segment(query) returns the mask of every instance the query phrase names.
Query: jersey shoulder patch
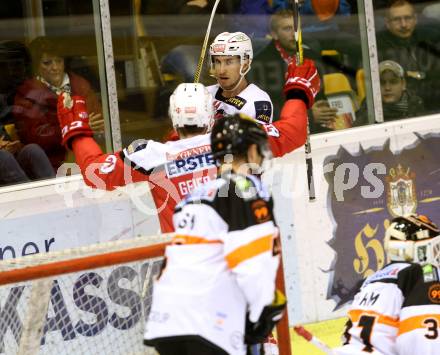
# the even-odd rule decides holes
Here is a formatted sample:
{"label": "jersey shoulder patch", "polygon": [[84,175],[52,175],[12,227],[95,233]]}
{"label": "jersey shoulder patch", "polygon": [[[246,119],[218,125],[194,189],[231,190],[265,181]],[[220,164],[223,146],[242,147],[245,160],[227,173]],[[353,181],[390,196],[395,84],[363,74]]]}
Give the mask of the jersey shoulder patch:
{"label": "jersey shoulder patch", "polygon": [[440,281],[439,278],[439,270],[434,265],[430,264],[425,264],[427,265],[422,266],[423,278],[424,282],[427,283],[431,282]]}
{"label": "jersey shoulder patch", "polygon": [[140,151],[146,149],[148,144],[150,141],[151,140],[139,139],[133,142],[126,148],[124,150],[125,155],[130,155]]}
{"label": "jersey shoulder patch", "polygon": [[140,139],[133,142],[126,148],[122,149],[120,156],[123,161],[134,169],[139,171],[147,175],[151,174],[155,168],[161,166],[165,161],[165,154],[168,148],[167,145],[162,143],[151,140]]}
{"label": "jersey shoulder patch", "polygon": [[255,119],[260,122],[264,124],[270,124],[272,121],[272,105],[270,101],[256,101],[254,102],[255,112]]}

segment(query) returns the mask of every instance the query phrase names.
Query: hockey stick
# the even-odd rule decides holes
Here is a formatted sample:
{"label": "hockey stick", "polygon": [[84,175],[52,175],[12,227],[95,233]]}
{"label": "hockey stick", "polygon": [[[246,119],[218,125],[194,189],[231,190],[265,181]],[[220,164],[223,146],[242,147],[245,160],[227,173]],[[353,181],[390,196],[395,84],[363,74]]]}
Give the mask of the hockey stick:
{"label": "hockey stick", "polygon": [[[290,0],[294,16],[293,21],[295,37],[296,57],[296,64],[299,65],[303,64],[302,32],[301,27],[301,21],[299,11],[300,4],[299,3],[300,0]],[[307,179],[308,185],[309,201],[315,201],[316,197],[315,194],[315,190],[312,157],[311,152],[310,133],[310,129],[309,120],[307,117],[307,133],[305,147],[305,156],[307,171]]]}
{"label": "hockey stick", "polygon": [[217,7],[220,1],[221,0],[216,0],[213,7],[208,25],[201,52],[196,70],[194,78],[194,83],[198,83],[199,82],[202,69],[204,61],[204,59],[209,38],[212,24]]}
{"label": "hockey stick", "polygon": [[294,326],[294,331],[300,336],[328,355],[335,355],[335,354],[331,348],[323,342],[317,338],[311,333],[301,326]]}

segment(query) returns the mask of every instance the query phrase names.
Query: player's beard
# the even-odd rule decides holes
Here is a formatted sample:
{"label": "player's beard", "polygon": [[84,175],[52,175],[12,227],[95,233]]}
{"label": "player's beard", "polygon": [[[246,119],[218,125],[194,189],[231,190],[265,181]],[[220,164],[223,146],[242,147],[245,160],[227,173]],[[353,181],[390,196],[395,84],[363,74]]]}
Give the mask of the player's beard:
{"label": "player's beard", "polygon": [[240,78],[232,84],[227,86],[222,86],[218,80],[218,82],[220,86],[223,90],[224,91],[230,92],[236,90],[237,88],[240,84],[244,77],[245,76],[240,76]]}

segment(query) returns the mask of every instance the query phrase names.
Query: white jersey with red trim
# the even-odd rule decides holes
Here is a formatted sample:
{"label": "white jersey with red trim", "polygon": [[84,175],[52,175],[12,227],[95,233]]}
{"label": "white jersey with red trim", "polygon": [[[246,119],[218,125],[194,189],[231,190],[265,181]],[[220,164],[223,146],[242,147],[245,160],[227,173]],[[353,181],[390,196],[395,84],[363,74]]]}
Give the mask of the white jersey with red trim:
{"label": "white jersey with red trim", "polygon": [[232,355],[244,355],[246,351],[243,340],[247,310],[252,323],[257,321],[264,307],[272,302],[274,297],[276,272],[279,264],[279,256],[274,254],[273,247],[278,231],[273,218],[273,201],[259,179],[255,177],[238,175],[230,172],[199,187],[176,207],[174,219],[176,234],[172,245],[166,248],[166,265],[160,277],[154,284],[152,305],[145,335],[146,343],[152,345],[157,341],[172,338],[187,339],[200,337]]}
{"label": "white jersey with red trim", "polygon": [[267,93],[254,84],[249,84],[244,90],[234,97],[229,98],[223,97],[223,89],[217,84],[206,87],[214,97],[215,115],[216,118],[220,118],[228,115],[232,115],[238,113],[242,113],[252,118],[261,123],[266,124],[272,123],[273,117],[273,105],[269,96]]}
{"label": "white jersey with red trim", "polygon": [[440,270],[432,265],[428,264],[421,268],[422,272],[417,274],[418,278],[414,281],[415,285],[406,297],[401,311],[398,335],[396,342],[397,351],[399,355],[436,355],[440,354]]}

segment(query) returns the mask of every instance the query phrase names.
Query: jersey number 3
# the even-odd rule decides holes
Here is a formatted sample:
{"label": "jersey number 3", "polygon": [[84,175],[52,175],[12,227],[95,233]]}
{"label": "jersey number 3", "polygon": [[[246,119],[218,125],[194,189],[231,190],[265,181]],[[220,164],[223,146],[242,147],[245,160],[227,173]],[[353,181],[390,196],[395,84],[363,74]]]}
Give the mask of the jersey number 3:
{"label": "jersey number 3", "polygon": [[432,318],[428,318],[423,321],[424,326],[425,325],[428,332],[425,335],[426,338],[432,340],[437,338],[439,334],[438,327],[439,329],[439,325],[436,319]]}

